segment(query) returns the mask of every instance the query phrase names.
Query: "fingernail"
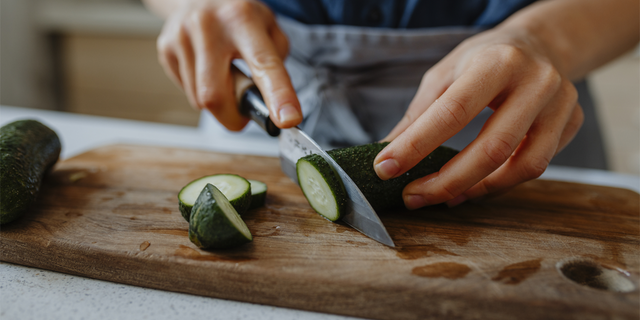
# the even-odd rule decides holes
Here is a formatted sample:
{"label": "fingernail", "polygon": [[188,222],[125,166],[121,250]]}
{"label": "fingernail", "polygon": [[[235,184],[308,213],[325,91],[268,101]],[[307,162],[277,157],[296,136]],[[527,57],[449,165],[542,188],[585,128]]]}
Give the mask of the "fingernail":
{"label": "fingernail", "polygon": [[460,195],[446,202],[446,205],[450,208],[454,207],[464,202],[468,199],[465,195]]}
{"label": "fingernail", "polygon": [[383,180],[387,180],[394,177],[398,173],[400,169],[398,162],[394,159],[390,158],[392,159],[387,159],[375,165],[375,170],[379,177]]}
{"label": "fingernail", "polygon": [[282,123],[299,120],[301,116],[297,108],[290,104],[285,104],[280,108],[278,116],[279,116],[279,121]]}
{"label": "fingernail", "polygon": [[423,207],[427,205],[427,203],[423,197],[419,195],[406,195],[404,199],[405,205],[408,209],[412,210],[417,209]]}

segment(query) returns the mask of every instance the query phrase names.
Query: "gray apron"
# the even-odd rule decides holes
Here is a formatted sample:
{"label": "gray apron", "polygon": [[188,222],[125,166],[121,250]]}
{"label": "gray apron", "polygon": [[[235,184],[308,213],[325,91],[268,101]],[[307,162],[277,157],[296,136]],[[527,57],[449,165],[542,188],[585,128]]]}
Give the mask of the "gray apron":
{"label": "gray apron", "polygon": [[[478,33],[481,29],[462,27],[450,27],[423,29],[387,29],[345,26],[306,25],[284,17],[279,17],[279,25],[290,41],[290,56],[285,62],[302,107],[304,120],[300,127],[309,134],[322,146],[327,149],[362,144],[380,140],[385,137],[403,116],[418,87],[424,73],[465,39]],[[553,164],[605,169],[606,165],[602,144],[590,96],[584,82],[577,85],[580,93],[580,102],[587,118],[581,131],[571,144],[553,160]],[[475,138],[492,111],[487,107],[463,130],[444,144],[460,150]],[[247,131],[256,131],[255,127]]]}

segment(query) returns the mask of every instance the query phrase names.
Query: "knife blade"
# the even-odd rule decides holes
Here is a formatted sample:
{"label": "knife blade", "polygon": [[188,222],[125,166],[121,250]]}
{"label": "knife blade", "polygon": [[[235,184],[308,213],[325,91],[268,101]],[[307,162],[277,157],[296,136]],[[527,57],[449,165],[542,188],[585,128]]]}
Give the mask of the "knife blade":
{"label": "knife blade", "polygon": [[342,180],[343,184],[348,195],[346,213],[340,220],[367,236],[381,243],[391,247],[395,246],[385,227],[375,211],[354,182],[338,164],[310,137],[297,127],[285,129],[278,129],[269,117],[269,112],[259,91],[253,82],[233,65],[232,70],[236,86],[236,94],[240,113],[250,118],[257,123],[269,134],[273,136],[279,136],[279,146],[281,170],[298,185],[296,165],[298,159],[311,154],[318,154],[334,168]]}

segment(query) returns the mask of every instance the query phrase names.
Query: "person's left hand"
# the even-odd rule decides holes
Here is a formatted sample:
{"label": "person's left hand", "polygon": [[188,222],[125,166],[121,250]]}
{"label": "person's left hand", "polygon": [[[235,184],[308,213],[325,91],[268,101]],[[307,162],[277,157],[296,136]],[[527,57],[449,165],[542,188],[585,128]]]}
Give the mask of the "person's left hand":
{"label": "person's left hand", "polygon": [[405,205],[410,209],[445,202],[452,207],[466,200],[504,192],[518,184],[538,177],[544,172],[553,156],[569,143],[578,131],[583,121],[582,109],[577,103],[577,92],[571,82],[558,71],[550,56],[532,35],[523,30],[497,27],[468,39],[426,73],[415,96],[402,120],[384,140],[392,142],[375,158],[374,167],[380,179],[386,180],[403,174],[469,123],[486,105],[495,110],[475,140],[451,160],[438,172],[419,179],[406,186],[403,193]]}

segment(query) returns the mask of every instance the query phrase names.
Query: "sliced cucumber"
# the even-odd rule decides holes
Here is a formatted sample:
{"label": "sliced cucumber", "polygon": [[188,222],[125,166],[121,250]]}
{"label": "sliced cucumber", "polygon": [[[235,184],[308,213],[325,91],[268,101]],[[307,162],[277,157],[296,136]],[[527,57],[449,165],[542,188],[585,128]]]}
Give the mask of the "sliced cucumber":
{"label": "sliced cucumber", "polygon": [[253,209],[258,208],[264,206],[266,201],[267,185],[263,182],[257,180],[247,179],[250,183],[251,187],[251,204],[249,209]]}
{"label": "sliced cucumber", "polygon": [[297,161],[296,168],[299,183],[304,194],[313,209],[325,218],[331,221],[337,221],[344,214],[346,199],[347,195],[341,180],[337,173],[321,156],[315,154],[301,158]]}
{"label": "sliced cucumber", "polygon": [[[375,210],[381,210],[393,208],[404,208],[404,203],[402,197],[402,192],[405,186],[411,182],[432,173],[439,171],[441,167],[459,152],[447,147],[440,146],[405,174],[395,178],[384,181],[379,178],[373,169],[373,162],[377,154],[389,143],[373,143],[364,145],[328,151],[328,153],[356,184]],[[336,217],[336,212],[341,212],[341,203],[346,203],[341,199],[344,188],[341,179],[336,179],[337,174],[321,156],[311,155],[300,159],[297,164],[298,179],[303,192],[311,205],[318,213],[330,220],[335,221],[332,217]],[[330,201],[326,199],[335,199]]]}
{"label": "sliced cucumber", "polygon": [[181,189],[178,195],[180,212],[187,222],[189,222],[192,209],[198,197],[205,186],[209,183],[217,187],[227,198],[237,211],[241,214],[248,210],[251,203],[251,185],[246,179],[234,174],[215,174],[197,179],[189,183]]}
{"label": "sliced cucumber", "polygon": [[197,199],[192,209],[192,213],[189,225],[189,239],[197,246],[204,249],[223,249],[238,246],[252,241],[252,234],[234,207],[228,200],[220,190],[213,185],[208,183],[202,190]]}

